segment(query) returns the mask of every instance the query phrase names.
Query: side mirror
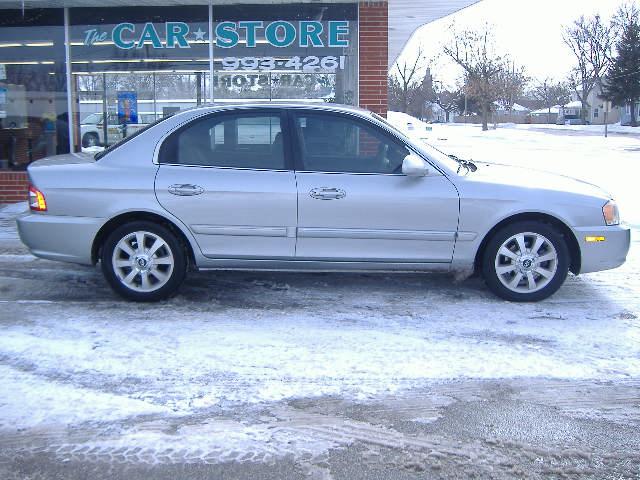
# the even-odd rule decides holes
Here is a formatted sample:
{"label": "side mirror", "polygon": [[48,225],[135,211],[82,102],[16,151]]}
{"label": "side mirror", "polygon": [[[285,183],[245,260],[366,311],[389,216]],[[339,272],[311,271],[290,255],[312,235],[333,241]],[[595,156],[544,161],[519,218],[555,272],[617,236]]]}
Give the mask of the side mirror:
{"label": "side mirror", "polygon": [[402,165],[402,173],[408,176],[421,177],[428,175],[428,165],[423,159],[418,156],[414,154],[408,154],[404,159]]}

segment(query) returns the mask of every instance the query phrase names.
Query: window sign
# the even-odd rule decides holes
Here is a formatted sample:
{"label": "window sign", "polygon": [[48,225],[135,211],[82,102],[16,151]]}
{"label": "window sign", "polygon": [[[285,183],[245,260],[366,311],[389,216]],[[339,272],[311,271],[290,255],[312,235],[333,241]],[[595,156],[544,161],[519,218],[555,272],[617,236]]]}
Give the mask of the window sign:
{"label": "window sign", "polygon": [[134,124],[138,123],[138,115],[137,96],[136,92],[122,91],[117,94],[118,119],[118,123],[122,125],[125,124]]}

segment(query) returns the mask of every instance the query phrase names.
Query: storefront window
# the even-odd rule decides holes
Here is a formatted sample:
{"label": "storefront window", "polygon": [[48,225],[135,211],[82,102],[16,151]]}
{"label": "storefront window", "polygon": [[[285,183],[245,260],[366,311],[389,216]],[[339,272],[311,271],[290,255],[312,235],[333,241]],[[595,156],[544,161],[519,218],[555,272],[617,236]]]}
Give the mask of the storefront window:
{"label": "storefront window", "polygon": [[351,104],[356,104],[357,78],[357,4],[298,4],[292,5],[213,6],[214,34],[216,38],[214,73],[214,99],[219,100],[260,99],[300,99]]}
{"label": "storefront window", "polygon": [[93,150],[114,143],[166,114],[209,102],[209,81],[208,6],[173,7],[70,8],[70,23],[72,78],[72,87],[74,102],[74,142],[76,149]]}
{"label": "storefront window", "polygon": [[95,7],[69,8],[69,46],[71,81],[67,86],[64,9],[1,10],[0,19],[0,168],[23,169],[30,162],[46,156],[74,150],[97,150],[115,142],[167,114],[213,101],[226,102],[256,99],[271,100],[304,100],[357,104],[358,64],[358,43],[357,4],[298,4],[212,5],[212,19],[207,4],[175,7]]}
{"label": "storefront window", "polygon": [[24,170],[30,162],[44,157],[69,151],[67,99],[64,35],[64,14],[62,9],[30,9],[20,10],[2,9],[0,13],[0,169]]}

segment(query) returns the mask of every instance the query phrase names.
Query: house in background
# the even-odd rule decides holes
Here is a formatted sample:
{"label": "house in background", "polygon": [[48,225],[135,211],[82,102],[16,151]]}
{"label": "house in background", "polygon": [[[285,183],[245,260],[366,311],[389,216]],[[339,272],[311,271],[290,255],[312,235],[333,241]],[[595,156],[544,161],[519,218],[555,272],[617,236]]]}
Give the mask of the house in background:
{"label": "house in background", "polygon": [[[602,97],[602,85],[599,81],[587,97],[587,111],[585,116],[586,120],[589,124],[600,125],[604,125],[605,101]],[[577,93],[573,92],[572,101],[561,107],[560,108],[556,122],[558,124],[580,124],[582,116],[582,103],[579,99]],[[618,123],[621,118],[621,112],[619,107],[612,107],[607,116],[607,124],[613,124]]]}
{"label": "house in background", "polygon": [[[622,125],[627,125],[627,126],[631,124],[631,104],[627,104],[627,105],[620,109],[620,120]],[[634,106],[636,114],[635,113],[636,122],[640,125],[640,101],[637,101]]]}
{"label": "house in background", "polygon": [[499,102],[494,102],[494,110],[493,114],[494,116],[493,123],[528,123],[530,109],[515,102],[510,109],[505,107]]}
{"label": "house in background", "polygon": [[556,124],[561,107],[560,105],[556,105],[549,108],[545,108],[534,110],[530,112],[531,123],[536,124]]}
{"label": "house in background", "polygon": [[441,106],[434,102],[426,101],[424,111],[424,116],[423,120],[432,123],[453,123],[455,116],[459,114],[458,109],[451,110],[447,116],[447,113]]}

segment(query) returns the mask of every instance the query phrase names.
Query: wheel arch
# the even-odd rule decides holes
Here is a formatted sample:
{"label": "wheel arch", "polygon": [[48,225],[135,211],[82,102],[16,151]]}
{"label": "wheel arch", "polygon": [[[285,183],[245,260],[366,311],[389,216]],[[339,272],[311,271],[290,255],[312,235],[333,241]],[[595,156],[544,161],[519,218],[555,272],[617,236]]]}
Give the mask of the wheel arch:
{"label": "wheel arch", "polygon": [[580,272],[581,266],[581,252],[578,241],[570,227],[563,221],[549,214],[538,212],[523,212],[506,217],[491,228],[483,238],[477,251],[475,256],[474,265],[475,272],[480,272],[482,260],[485,250],[489,241],[496,232],[502,228],[512,223],[520,221],[538,221],[550,225],[560,232],[566,240],[568,249],[570,254],[570,263],[569,270],[576,275]]}
{"label": "wheel arch", "polygon": [[146,211],[129,211],[117,215],[108,220],[99,230],[94,238],[91,251],[91,259],[93,264],[96,264],[99,258],[103,244],[110,233],[120,226],[133,221],[148,221],[159,224],[169,229],[179,240],[183,244],[190,266],[196,266],[195,255],[193,247],[183,230],[176,225],[173,221],[157,213]]}

